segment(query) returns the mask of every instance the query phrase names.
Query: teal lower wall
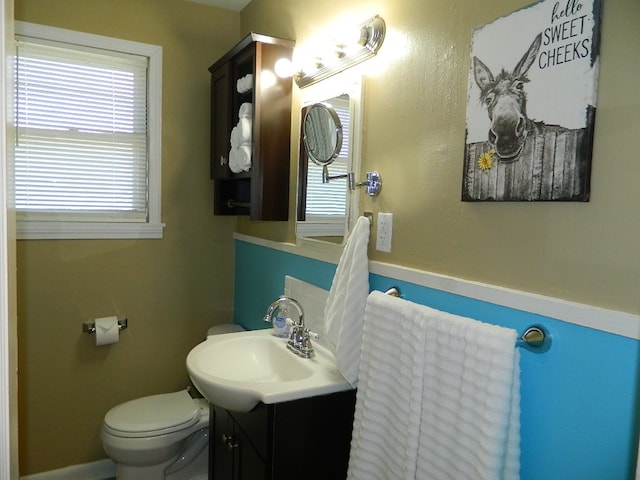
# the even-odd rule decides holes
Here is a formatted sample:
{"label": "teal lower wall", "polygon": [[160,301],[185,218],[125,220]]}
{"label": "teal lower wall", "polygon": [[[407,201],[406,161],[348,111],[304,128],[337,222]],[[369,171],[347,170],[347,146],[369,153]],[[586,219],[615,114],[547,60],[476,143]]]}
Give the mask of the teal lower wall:
{"label": "teal lower wall", "polygon": [[[522,331],[532,324],[543,324],[552,336],[553,342],[550,350],[544,353],[532,353],[522,348],[521,355],[521,480],[633,480],[637,447],[637,419],[640,342],[635,340],[571,324],[554,319],[372,274],[370,280],[371,290],[384,290],[391,286],[398,286],[406,299],[438,309]],[[330,288],[336,266],[331,264],[236,240],[234,321],[249,329],[265,328],[262,318],[268,305],[284,292],[284,275],[289,275],[326,289]]]}

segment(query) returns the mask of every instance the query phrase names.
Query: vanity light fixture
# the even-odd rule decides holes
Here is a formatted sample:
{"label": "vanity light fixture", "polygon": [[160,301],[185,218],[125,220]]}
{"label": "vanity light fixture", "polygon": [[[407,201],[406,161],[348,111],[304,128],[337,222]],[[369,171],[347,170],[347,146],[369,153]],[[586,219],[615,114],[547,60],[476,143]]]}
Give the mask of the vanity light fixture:
{"label": "vanity light fixture", "polygon": [[331,48],[334,58],[330,59],[318,58],[311,62],[314,66],[310,71],[297,71],[293,76],[298,86],[303,88],[343,71],[376,55],[384,41],[386,30],[385,21],[379,16],[375,16],[359,26],[352,42],[337,41]]}

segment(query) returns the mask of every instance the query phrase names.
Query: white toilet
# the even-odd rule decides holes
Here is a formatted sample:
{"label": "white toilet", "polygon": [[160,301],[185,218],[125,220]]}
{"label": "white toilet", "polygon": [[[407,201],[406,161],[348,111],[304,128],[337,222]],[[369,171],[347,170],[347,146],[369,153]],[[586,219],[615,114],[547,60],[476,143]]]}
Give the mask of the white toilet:
{"label": "white toilet", "polygon": [[111,409],[105,416],[101,432],[101,437],[105,451],[117,465],[117,480],[124,480],[198,480],[207,478],[209,408],[206,399],[192,399],[187,390],[177,392],[150,396],[136,399],[119,405]]}
{"label": "white toilet", "polygon": [[[209,407],[206,399],[192,398],[187,389],[178,392],[155,395],[136,399],[123,403],[109,410],[105,416],[101,431],[101,438],[105,452],[117,465],[117,480],[207,480],[208,474]],[[208,335],[241,331],[242,327],[235,325],[221,325],[210,328]]]}

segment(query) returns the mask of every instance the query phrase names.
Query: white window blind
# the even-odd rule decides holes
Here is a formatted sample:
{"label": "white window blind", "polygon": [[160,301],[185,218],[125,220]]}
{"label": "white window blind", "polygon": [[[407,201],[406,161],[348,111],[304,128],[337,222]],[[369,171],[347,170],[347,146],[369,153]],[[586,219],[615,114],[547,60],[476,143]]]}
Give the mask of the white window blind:
{"label": "white window blind", "polygon": [[43,219],[48,218],[93,221],[147,221],[147,142],[146,129],[147,57],[101,53],[19,41],[17,47],[15,116],[17,139],[15,154],[15,192],[16,208],[21,215]]}
{"label": "white window blind", "polygon": [[160,219],[161,191],[162,48],[157,46],[18,21],[16,25],[16,46],[14,112],[16,135],[14,154],[14,186],[18,239],[68,238],[162,238],[163,225]]}

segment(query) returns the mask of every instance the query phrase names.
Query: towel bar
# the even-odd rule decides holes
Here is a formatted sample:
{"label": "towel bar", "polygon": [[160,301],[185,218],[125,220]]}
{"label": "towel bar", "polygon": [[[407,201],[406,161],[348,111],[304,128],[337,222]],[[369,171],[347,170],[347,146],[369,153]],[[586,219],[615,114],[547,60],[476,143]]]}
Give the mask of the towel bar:
{"label": "towel bar", "polygon": [[236,201],[232,199],[228,199],[226,204],[227,208],[250,208],[250,202],[244,202]]}
{"label": "towel bar", "polygon": [[[545,328],[540,325],[532,325],[525,330],[525,331],[516,342],[516,346],[525,348],[530,351],[538,353],[546,352],[551,346],[551,337]],[[401,295],[400,289],[394,286],[386,290],[384,293],[391,296],[400,297]]]}

